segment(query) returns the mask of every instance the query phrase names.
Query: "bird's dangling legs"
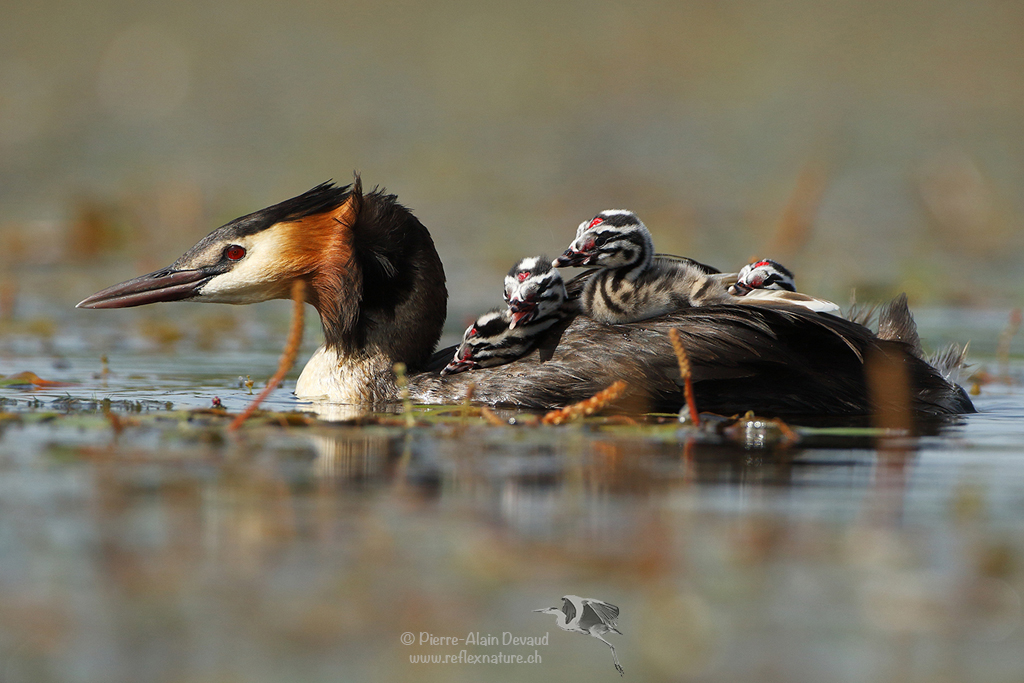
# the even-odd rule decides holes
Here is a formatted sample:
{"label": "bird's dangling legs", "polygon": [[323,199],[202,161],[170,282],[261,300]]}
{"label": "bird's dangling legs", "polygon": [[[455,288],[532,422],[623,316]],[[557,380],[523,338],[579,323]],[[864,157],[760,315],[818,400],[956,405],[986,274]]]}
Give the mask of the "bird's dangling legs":
{"label": "bird's dangling legs", "polygon": [[611,643],[600,636],[599,634],[591,633],[592,636],[600,640],[606,644],[610,648],[613,659],[613,662],[616,669],[620,674],[620,676],[624,676],[624,671],[620,664],[614,647]]}

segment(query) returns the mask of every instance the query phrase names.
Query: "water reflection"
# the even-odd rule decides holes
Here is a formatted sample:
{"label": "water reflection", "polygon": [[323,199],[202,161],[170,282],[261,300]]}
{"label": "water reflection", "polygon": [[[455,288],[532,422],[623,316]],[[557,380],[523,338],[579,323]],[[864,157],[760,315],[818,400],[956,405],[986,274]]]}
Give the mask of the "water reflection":
{"label": "water reflection", "polygon": [[330,485],[357,485],[363,483],[385,483],[393,478],[396,462],[402,456],[405,438],[392,435],[367,435],[367,430],[353,429],[351,433],[340,435],[311,435],[310,440],[316,454],[312,467],[313,474],[320,482]]}
{"label": "water reflection", "polygon": [[606,676],[606,653],[558,631],[539,670],[466,667],[433,671],[409,663],[408,654],[452,653],[424,645],[402,646],[399,634],[533,633],[554,630],[530,611],[565,593],[603,597],[623,609],[617,650],[628,675],[643,679],[768,680],[930,680],[939,675],[988,681],[1024,666],[1020,602],[1024,537],[1006,508],[1024,502],[1024,480],[1000,468],[1000,453],[973,450],[970,466],[940,438],[888,443],[882,448],[745,448],[669,434],[650,439],[641,432],[562,429],[485,428],[472,423],[423,427],[321,425],[300,429],[250,429],[235,441],[174,433],[101,435],[12,423],[0,434],[0,635],[6,654],[4,680],[364,680]]}

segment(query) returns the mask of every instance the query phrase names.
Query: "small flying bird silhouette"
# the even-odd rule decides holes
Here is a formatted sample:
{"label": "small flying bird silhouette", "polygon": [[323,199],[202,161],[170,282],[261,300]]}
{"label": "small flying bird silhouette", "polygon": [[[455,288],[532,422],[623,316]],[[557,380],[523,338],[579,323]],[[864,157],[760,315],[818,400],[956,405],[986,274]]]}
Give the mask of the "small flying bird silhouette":
{"label": "small flying bird silhouette", "polygon": [[574,595],[567,595],[562,597],[562,606],[533,610],[536,612],[555,615],[557,626],[562,630],[589,635],[600,640],[610,648],[616,670],[623,676],[624,672],[618,660],[614,646],[601,636],[611,632],[623,635],[615,626],[620,611],[617,606],[600,600],[584,598]]}

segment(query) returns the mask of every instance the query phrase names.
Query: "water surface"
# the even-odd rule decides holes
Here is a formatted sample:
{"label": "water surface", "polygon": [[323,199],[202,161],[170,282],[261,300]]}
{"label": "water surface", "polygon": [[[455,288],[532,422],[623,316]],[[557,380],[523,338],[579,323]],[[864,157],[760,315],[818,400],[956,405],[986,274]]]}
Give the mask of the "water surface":
{"label": "water surface", "polygon": [[[532,612],[573,593],[619,605],[621,635],[610,635],[629,680],[760,681],[1009,681],[1024,673],[1024,523],[1024,394],[1017,384],[986,383],[976,398],[979,413],[945,425],[938,434],[878,449],[872,439],[808,439],[794,447],[754,448],[712,442],[674,424],[492,427],[479,418],[437,417],[421,426],[254,422],[235,437],[226,434],[223,419],[207,412],[215,395],[230,412],[240,410],[251,397],[240,379],[251,375],[258,389],[276,365],[284,322],[272,316],[241,318],[215,341],[199,343],[186,324],[182,339],[115,317],[58,329],[46,339],[22,327],[1,338],[0,376],[28,370],[68,387],[0,388],[0,668],[3,681],[75,681],[616,680],[608,649],[594,639],[557,630],[553,617]],[[541,655],[541,663],[411,664],[410,655],[460,655]],[[494,636],[499,644],[420,645],[420,633],[449,637]],[[927,342],[959,333],[941,323],[962,314],[923,315]],[[305,409],[286,389],[273,393],[267,407],[281,413]],[[546,646],[502,645],[504,635],[548,637]],[[975,369],[1000,370],[983,357]],[[974,334],[990,334],[975,320]]]}

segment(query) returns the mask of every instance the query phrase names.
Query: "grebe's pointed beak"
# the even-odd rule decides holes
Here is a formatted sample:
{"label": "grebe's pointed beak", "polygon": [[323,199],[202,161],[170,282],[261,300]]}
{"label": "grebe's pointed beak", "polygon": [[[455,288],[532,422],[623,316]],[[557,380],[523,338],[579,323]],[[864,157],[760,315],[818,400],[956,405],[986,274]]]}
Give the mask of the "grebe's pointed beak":
{"label": "grebe's pointed beak", "polygon": [[85,299],[77,304],[76,308],[98,309],[123,308],[162,302],[179,301],[198,296],[200,288],[224,270],[214,267],[197,269],[174,270],[167,268],[111,286]]}

